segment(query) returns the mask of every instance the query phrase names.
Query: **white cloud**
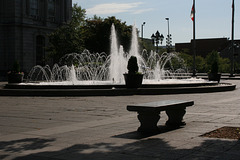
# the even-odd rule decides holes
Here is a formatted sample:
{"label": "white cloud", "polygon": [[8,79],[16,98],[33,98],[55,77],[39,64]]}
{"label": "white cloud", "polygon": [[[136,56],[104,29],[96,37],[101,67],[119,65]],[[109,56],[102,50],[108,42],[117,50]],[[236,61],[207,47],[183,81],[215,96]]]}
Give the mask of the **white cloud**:
{"label": "white cloud", "polygon": [[146,12],[155,10],[153,8],[149,8],[147,9],[141,9],[133,11],[134,14],[140,14]]}
{"label": "white cloud", "polygon": [[96,14],[96,15],[103,14],[113,14],[117,13],[130,12],[134,14],[137,14],[151,10],[153,9],[147,9],[141,10],[136,8],[138,7],[142,4],[143,4],[142,2],[138,2],[136,3],[111,3],[101,4],[97,5],[92,8],[87,9],[87,14],[93,15]]}

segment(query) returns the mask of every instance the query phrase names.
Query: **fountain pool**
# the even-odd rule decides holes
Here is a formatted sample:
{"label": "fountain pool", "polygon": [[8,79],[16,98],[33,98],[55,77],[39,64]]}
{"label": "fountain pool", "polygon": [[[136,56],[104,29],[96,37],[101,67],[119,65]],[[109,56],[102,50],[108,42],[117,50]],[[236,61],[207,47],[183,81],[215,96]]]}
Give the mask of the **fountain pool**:
{"label": "fountain pool", "polygon": [[[91,53],[87,50],[80,54],[76,53],[68,54],[61,58],[58,64],[55,64],[52,68],[48,65],[44,66],[36,66],[29,72],[26,83],[14,84],[7,84],[3,90],[0,90],[0,95],[15,95],[38,96],[72,96],[105,95],[122,95],[145,94],[168,94],[213,92],[234,90],[236,86],[231,84],[223,83],[219,84],[215,82],[210,82],[203,79],[193,78],[192,79],[182,59],[178,57],[178,53],[167,53],[159,54],[152,51],[149,53],[144,49],[140,54],[138,45],[137,30],[133,25],[132,34],[132,42],[130,52],[126,53],[121,45],[118,45],[116,31],[114,25],[112,25],[111,32],[111,53],[109,56],[105,53]],[[123,74],[127,72],[127,61],[130,56],[136,56],[138,61],[140,72],[144,73],[143,84],[141,88],[135,89],[125,89]],[[174,68],[172,64],[172,60],[178,61],[178,68]]]}

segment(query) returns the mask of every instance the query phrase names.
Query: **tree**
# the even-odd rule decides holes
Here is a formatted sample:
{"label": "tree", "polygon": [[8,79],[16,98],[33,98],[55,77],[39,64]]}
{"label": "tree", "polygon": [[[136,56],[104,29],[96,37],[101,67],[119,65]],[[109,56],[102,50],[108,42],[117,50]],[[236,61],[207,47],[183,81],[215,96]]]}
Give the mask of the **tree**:
{"label": "tree", "polygon": [[224,73],[230,72],[230,60],[228,58],[224,58],[220,57],[219,53],[217,51],[213,51],[209,53],[206,57],[206,67],[207,71],[206,69],[207,73],[210,69],[211,71],[211,67],[213,63],[217,63],[218,64],[219,72],[226,72]]}
{"label": "tree", "polygon": [[206,73],[206,62],[204,58],[200,56],[196,56],[196,68],[197,72],[202,73]]}
{"label": "tree", "polygon": [[85,24],[85,19],[86,11],[76,4],[74,4],[72,10],[72,18],[71,22],[59,28],[54,32],[52,32],[49,36],[49,45],[47,49],[50,58],[51,58],[56,62],[64,55],[70,53],[77,52],[75,53],[80,53],[85,49],[84,42],[83,32],[82,28]]}
{"label": "tree", "polygon": [[[205,60],[204,58],[200,56],[196,56],[196,68],[197,72],[202,73],[206,72],[205,67],[206,65]],[[185,53],[181,53],[180,56],[182,58],[183,58],[186,65],[189,70],[190,68],[190,71],[192,71],[193,65],[193,57],[190,55]]]}
{"label": "tree", "polygon": [[183,60],[184,58],[185,66],[186,64],[187,68],[191,69],[189,68],[193,68],[192,67],[193,60],[191,55],[184,53],[180,53],[179,55]]}
{"label": "tree", "polygon": [[86,20],[86,25],[84,26],[85,42],[86,49],[87,49],[91,52],[104,52],[108,54],[110,54],[110,41],[111,27],[114,23],[117,34],[119,42],[119,44],[123,45],[124,49],[129,50],[131,41],[131,33],[132,27],[126,25],[126,22],[121,22],[121,20],[115,18],[114,16],[103,19],[99,17],[95,16],[93,18],[89,19]]}
{"label": "tree", "polygon": [[72,11],[72,18],[71,22],[61,27],[54,32],[49,35],[49,45],[47,49],[49,54],[49,57],[53,59],[56,63],[60,58],[66,54],[71,53],[82,53],[86,49],[93,53],[99,53],[104,52],[110,55],[110,40],[111,28],[112,24],[114,24],[118,35],[119,45],[123,45],[125,51],[129,51],[130,46],[131,42],[131,35],[132,27],[126,25],[126,22],[121,22],[121,20],[117,19],[113,16],[104,19],[95,15],[91,18],[86,19],[85,14],[86,16],[86,11],[76,4],[74,3]]}

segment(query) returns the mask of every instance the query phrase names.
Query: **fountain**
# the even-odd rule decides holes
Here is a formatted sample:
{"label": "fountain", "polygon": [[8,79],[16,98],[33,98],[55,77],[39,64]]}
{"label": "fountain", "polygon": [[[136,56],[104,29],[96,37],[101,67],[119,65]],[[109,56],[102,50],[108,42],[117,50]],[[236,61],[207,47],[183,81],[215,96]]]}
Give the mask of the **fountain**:
{"label": "fountain", "polygon": [[[76,53],[67,54],[59,60],[59,64],[55,64],[52,69],[48,65],[44,67],[40,66],[35,66],[30,72],[28,76],[27,82],[40,81],[40,84],[47,84],[51,85],[58,84],[64,84],[68,85],[70,84],[77,85],[92,84],[90,85],[99,84],[123,84],[124,82],[123,74],[127,72],[127,61],[130,56],[136,56],[140,65],[140,72],[144,72],[144,79],[143,83],[151,84],[152,83],[162,83],[166,82],[166,79],[171,79],[178,82],[175,82],[180,84],[180,80],[176,80],[176,75],[179,77],[187,73],[187,70],[182,59],[177,56],[177,53],[164,53],[160,55],[152,51],[148,54],[145,49],[140,55],[138,44],[137,29],[133,25],[132,33],[132,37],[131,48],[129,53],[124,53],[123,46],[118,47],[117,37],[115,27],[116,26],[112,25],[111,30],[111,53],[109,56],[105,53],[96,53],[92,54],[87,50],[80,54]],[[165,69],[166,63],[171,64],[171,60],[174,58],[184,67],[176,70],[170,65],[171,68],[167,70]],[[205,82],[204,80],[200,79],[192,79],[191,82]]]}
{"label": "fountain", "polygon": [[[182,59],[178,57],[178,53],[167,53],[159,54],[152,51],[149,53],[144,49],[140,54],[138,44],[137,29],[133,25],[132,32],[132,39],[130,53],[124,53],[123,45],[118,45],[116,31],[114,25],[111,26],[111,52],[109,56],[105,53],[91,53],[87,50],[80,54],[76,53],[67,54],[60,59],[59,63],[54,65],[52,68],[48,65],[44,66],[34,66],[28,74],[26,83],[21,83],[17,85],[13,84],[8,84],[5,88],[20,89],[87,89],[93,89],[92,92],[97,92],[96,89],[107,89],[111,90],[108,95],[120,94],[115,90],[125,88],[123,74],[127,72],[127,62],[130,56],[137,56],[140,72],[144,73],[143,85],[142,88],[148,88],[148,94],[152,94],[156,92],[156,94],[164,94],[165,92],[162,88],[171,87],[175,91],[181,87],[189,87],[210,86],[215,85],[218,83],[209,82],[205,80],[197,78],[185,77],[189,75]],[[173,59],[176,59],[182,67],[176,69],[171,65]],[[131,93],[128,89],[126,93],[121,92],[121,94],[136,94],[135,92]],[[84,90],[84,93],[77,93],[80,94],[87,95],[86,90]],[[234,84],[230,89],[235,89]],[[105,95],[107,90],[103,90]],[[168,69],[165,68],[168,63]],[[158,87],[158,92],[155,91]],[[168,89],[167,93],[169,93],[169,88]],[[59,96],[59,91],[57,93]],[[72,91],[71,95],[73,95]]]}

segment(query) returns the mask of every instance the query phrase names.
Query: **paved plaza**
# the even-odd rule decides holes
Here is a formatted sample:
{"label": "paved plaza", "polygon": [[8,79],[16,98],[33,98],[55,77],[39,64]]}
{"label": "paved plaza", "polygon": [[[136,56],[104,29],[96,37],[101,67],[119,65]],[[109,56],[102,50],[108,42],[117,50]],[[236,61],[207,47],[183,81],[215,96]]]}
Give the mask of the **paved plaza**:
{"label": "paved plaza", "polygon": [[[200,160],[214,159],[221,160],[236,160],[240,159],[240,141],[228,139],[200,137],[203,133],[209,132],[224,126],[240,127],[240,89],[239,91],[240,80],[224,80],[221,82],[229,82],[237,85],[237,90],[226,92],[187,94],[155,95],[114,96],[73,97],[14,97],[0,96],[0,160],[166,160],[173,160],[171,159],[185,160],[189,159]],[[139,122],[137,118],[137,113],[127,111],[125,107],[129,104],[133,104],[164,100],[168,99],[189,100],[193,100],[195,104],[193,107],[188,107],[184,119],[187,125],[181,128],[170,130],[166,129],[164,125],[167,119],[166,113],[162,111],[160,120],[158,124],[162,132],[157,134],[151,134],[145,135],[141,134],[136,131],[139,126]]]}

